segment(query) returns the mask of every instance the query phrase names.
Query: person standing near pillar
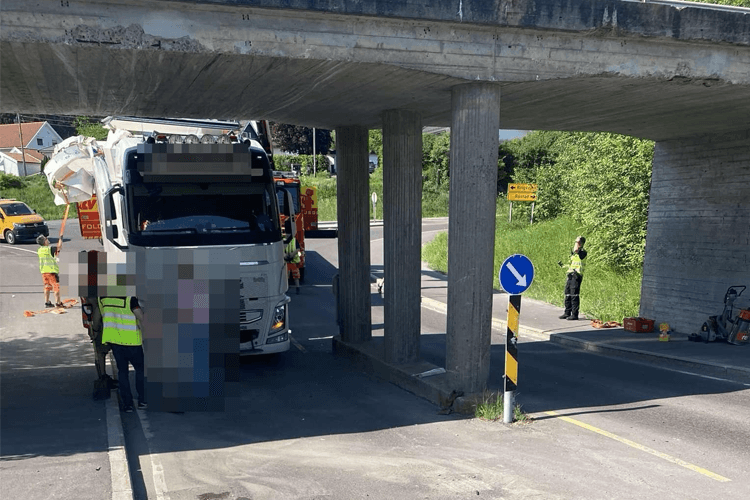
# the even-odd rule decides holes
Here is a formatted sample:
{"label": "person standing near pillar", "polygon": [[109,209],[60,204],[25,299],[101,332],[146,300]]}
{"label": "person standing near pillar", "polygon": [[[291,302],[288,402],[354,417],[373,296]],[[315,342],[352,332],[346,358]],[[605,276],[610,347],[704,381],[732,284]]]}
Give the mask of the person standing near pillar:
{"label": "person standing near pillar", "polygon": [[98,302],[102,324],[102,344],[109,344],[117,365],[118,375],[118,385],[122,406],[122,411],[129,413],[133,412],[133,397],[130,386],[129,377],[129,364],[133,365],[135,371],[136,387],[138,394],[138,408],[143,410],[147,407],[145,397],[144,353],[142,346],[142,337],[140,325],[143,319],[142,311],[137,298],[133,297],[99,297]]}
{"label": "person standing near pillar", "polygon": [[[587,255],[587,251],[583,249],[586,240],[584,236],[579,236],[576,240],[570,258],[570,263],[567,272],[567,279],[564,292],[565,294],[565,309],[564,314],[560,316],[560,319],[574,320],[578,320],[580,301],[580,289],[583,277],[583,261]],[[562,262],[557,263],[562,267]]]}

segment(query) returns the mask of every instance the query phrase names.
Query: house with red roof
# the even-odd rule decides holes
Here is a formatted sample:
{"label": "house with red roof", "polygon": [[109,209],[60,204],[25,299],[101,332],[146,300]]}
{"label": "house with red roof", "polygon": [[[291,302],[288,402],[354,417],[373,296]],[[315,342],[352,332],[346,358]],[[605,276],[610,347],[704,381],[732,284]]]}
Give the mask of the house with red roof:
{"label": "house with red roof", "polygon": [[45,155],[42,151],[49,152],[63,140],[49,123],[45,122],[33,122],[17,124],[6,124],[0,125],[0,172],[20,176],[32,175],[41,172],[41,166]]}

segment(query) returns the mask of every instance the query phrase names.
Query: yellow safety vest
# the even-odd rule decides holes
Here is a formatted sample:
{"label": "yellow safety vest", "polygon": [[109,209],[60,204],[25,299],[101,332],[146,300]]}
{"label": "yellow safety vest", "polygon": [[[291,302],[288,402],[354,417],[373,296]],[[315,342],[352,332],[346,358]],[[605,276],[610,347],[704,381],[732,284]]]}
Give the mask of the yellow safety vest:
{"label": "yellow safety vest", "polygon": [[141,333],[138,327],[136,318],[130,308],[130,297],[99,297],[98,301],[103,323],[102,338],[102,343],[111,343],[121,345],[142,345],[142,340]]}
{"label": "yellow safety vest", "polygon": [[37,252],[39,257],[39,261],[40,269],[41,273],[59,273],[59,267],[54,257],[52,256],[50,247],[44,246],[39,248]]}
{"label": "yellow safety vest", "polygon": [[578,253],[574,253],[571,257],[571,262],[567,272],[570,273],[575,272],[580,275],[583,275],[583,262]]}
{"label": "yellow safety vest", "polygon": [[296,240],[293,236],[292,238],[285,248],[285,254],[294,254],[294,257],[291,262],[295,264],[299,263],[301,259],[300,258],[300,254],[299,249],[296,248]]}

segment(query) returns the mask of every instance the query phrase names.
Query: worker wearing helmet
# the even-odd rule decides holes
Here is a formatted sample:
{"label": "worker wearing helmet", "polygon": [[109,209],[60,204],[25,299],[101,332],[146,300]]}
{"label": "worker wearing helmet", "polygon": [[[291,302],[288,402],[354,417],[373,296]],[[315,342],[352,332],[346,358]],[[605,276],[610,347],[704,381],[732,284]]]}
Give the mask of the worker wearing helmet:
{"label": "worker wearing helmet", "polygon": [[[583,270],[584,266],[583,262],[587,255],[587,251],[583,249],[586,239],[582,235],[576,238],[570,258],[570,263],[567,270],[567,279],[564,292],[565,294],[565,309],[564,314],[559,319],[578,320],[580,301],[580,289],[583,277]],[[557,263],[562,267],[562,262]]]}

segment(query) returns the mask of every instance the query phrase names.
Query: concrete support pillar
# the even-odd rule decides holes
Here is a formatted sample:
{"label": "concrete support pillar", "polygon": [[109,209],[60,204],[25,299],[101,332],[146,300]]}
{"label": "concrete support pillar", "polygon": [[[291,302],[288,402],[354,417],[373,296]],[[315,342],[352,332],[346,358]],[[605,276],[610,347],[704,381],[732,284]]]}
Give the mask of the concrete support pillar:
{"label": "concrete support pillar", "polygon": [[[698,332],[709,315],[720,315],[724,308],[723,300],[729,286],[750,284],[750,128],[734,132],[683,138],[656,143],[653,159],[647,229],[639,315],[669,324],[671,330],[686,334]],[[749,289],[735,303],[735,316],[739,307],[746,308]]]}
{"label": "concrete support pillar", "polygon": [[337,160],[337,199],[339,278],[340,333],[343,342],[360,343],[371,339],[370,255],[369,204],[368,129],[358,126],[336,128]]}
{"label": "concrete support pillar", "polygon": [[383,157],[384,179],[383,193],[384,227],[384,267],[385,271],[384,312],[385,361],[391,363],[403,363],[416,360],[419,356],[421,297],[421,282],[420,271],[421,265],[422,123],[420,113],[404,110],[389,110],[383,114]]}
{"label": "concrete support pillar", "polygon": [[490,366],[490,357],[496,189],[497,178],[500,87],[489,83],[469,83],[452,88],[452,111],[450,157],[450,187],[448,265],[448,306],[447,315],[446,368],[454,388],[467,394],[481,392],[486,389]]}

